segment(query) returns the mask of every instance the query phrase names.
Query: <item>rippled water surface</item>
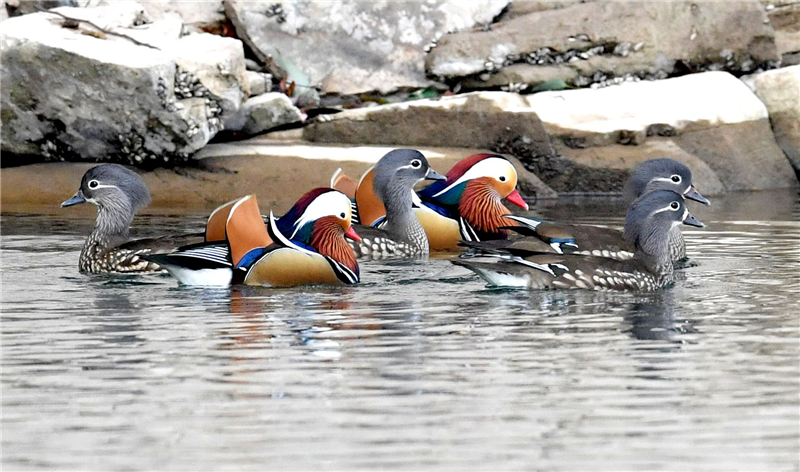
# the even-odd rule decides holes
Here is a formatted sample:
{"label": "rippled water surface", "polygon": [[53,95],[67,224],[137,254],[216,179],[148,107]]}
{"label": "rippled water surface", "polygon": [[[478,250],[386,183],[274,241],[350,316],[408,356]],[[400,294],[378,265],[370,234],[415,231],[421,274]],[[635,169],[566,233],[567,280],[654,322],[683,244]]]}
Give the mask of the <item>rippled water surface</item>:
{"label": "rippled water surface", "polygon": [[[682,271],[675,287],[653,294],[611,294],[575,291],[536,292],[491,290],[467,272],[440,258],[424,263],[362,265],[363,285],[351,288],[253,289],[214,290],[182,288],[167,276],[95,277],[79,275],[75,264],[92,217],[65,210],[53,216],[6,214],[2,218],[2,469],[55,469],[107,470],[375,469],[680,470],[798,470],[800,444],[800,206],[796,192],[733,195],[715,199],[712,208],[690,207],[709,228],[685,232],[693,266]],[[535,206],[543,216],[619,225],[623,210],[614,200],[589,200]],[[136,220],[135,232],[142,236],[203,226],[200,216],[143,216]]]}

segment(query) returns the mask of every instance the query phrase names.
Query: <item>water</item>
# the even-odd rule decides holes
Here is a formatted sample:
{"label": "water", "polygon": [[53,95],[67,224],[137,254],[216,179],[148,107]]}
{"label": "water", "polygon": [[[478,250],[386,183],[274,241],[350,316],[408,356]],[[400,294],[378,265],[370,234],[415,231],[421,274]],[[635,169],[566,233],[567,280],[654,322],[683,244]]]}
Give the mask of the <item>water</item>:
{"label": "water", "polygon": [[[693,266],[683,271],[673,288],[649,295],[490,290],[467,272],[440,259],[420,264],[363,264],[363,284],[358,287],[281,289],[239,288],[220,290],[180,288],[168,276],[90,277],[77,274],[77,256],[92,221],[67,210],[51,216],[4,215],[2,219],[2,469],[163,470],[521,469],[532,470],[798,470],[800,459],[800,206],[796,192],[718,197],[711,208],[690,207],[709,228],[685,232]],[[597,223],[620,224],[620,204],[609,199],[538,205],[545,217],[573,217]],[[149,216],[136,221],[142,235],[202,226],[200,216]]]}

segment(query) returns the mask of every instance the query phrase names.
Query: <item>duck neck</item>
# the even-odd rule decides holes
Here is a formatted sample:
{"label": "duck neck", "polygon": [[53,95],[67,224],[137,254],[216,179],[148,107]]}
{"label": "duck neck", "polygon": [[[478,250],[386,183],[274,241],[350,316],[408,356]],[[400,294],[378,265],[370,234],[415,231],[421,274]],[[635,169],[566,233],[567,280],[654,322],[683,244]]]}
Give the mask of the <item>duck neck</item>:
{"label": "duck neck", "polygon": [[634,242],[636,249],[634,259],[638,260],[644,264],[650,272],[662,276],[670,275],[673,271],[673,267],[669,244],[669,230],[665,231],[661,228],[656,228],[638,236]]}
{"label": "duck neck", "polygon": [[507,234],[506,230],[499,229],[503,226],[512,226],[514,222],[502,216],[511,213],[502,203],[502,199],[499,193],[486,181],[490,178],[478,178],[469,182],[466,187],[459,202],[459,213],[477,230],[489,233]]}
{"label": "duck neck", "polygon": [[406,242],[414,245],[426,252],[428,251],[428,241],[424,231],[413,210],[412,189],[403,185],[391,186],[384,191],[382,197],[384,205],[386,209],[386,225],[382,228],[394,239]]}
{"label": "duck neck", "polygon": [[134,216],[134,210],[128,201],[124,199],[111,199],[98,205],[98,212],[94,229],[87,241],[84,247],[84,251],[92,249],[101,250],[116,246],[128,240],[129,234],[129,228]]}
{"label": "duck neck", "polygon": [[322,255],[333,259],[350,268],[353,272],[358,273],[358,268],[356,258],[353,249],[346,241],[344,237],[345,233],[335,217],[324,217],[316,221],[313,228],[310,240],[310,246],[316,251]]}

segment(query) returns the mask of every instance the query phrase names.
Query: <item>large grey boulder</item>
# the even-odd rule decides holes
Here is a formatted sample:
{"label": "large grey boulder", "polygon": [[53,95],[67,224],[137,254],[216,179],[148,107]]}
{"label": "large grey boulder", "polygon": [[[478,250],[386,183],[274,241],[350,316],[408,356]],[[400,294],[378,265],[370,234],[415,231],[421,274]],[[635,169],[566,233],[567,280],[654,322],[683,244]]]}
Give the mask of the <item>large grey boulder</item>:
{"label": "large grey boulder", "polygon": [[800,175],[800,65],[769,71],[743,78],[744,82],[751,87],[767,108],[771,124],[777,141],[791,162],[796,172]]}
{"label": "large grey boulder", "polygon": [[333,115],[328,115],[304,128],[303,138],[312,141],[325,142],[388,144],[419,146],[433,146],[491,148],[511,133],[523,138],[541,154],[550,155],[555,153],[543,124],[536,113],[528,104],[527,98],[516,94],[488,91],[449,96],[438,99],[427,99],[349,110]]}
{"label": "large grey boulder", "polygon": [[488,148],[515,155],[548,186],[560,193],[611,193],[620,191],[633,165],[650,158],[668,156],[690,165],[697,175],[696,181],[705,193],[714,194],[730,191],[794,187],[797,182],[791,167],[773,136],[766,107],[740,80],[725,72],[709,72],[660,81],[631,83],[596,90],[587,89],[546,92],[526,96],[503,92],[477,92],[438,99],[422,100],[346,111],[304,127],[303,138],[315,141],[369,144],[426,145]]}
{"label": "large grey boulder", "polygon": [[225,0],[226,13],[236,28],[238,37],[244,41],[265,61],[286,72],[298,85],[320,87],[323,93],[352,94],[371,92],[389,93],[402,89],[426,87],[432,83],[426,79],[423,63],[426,45],[444,33],[489,23],[509,4],[509,0],[433,0],[422,2],[317,1],[313,0],[262,2]]}
{"label": "large grey boulder", "polygon": [[112,6],[95,8],[60,8],[56,10],[67,16],[91,21],[106,30],[126,35],[150,46],[139,45],[128,39],[99,31],[85,23],[67,21],[51,13],[36,13],[4,21],[0,46],[2,53],[2,151],[22,155],[37,155],[56,160],[112,161],[148,165],[186,159],[203,146],[223,127],[225,120],[236,112],[248,94],[241,41],[205,34],[181,35],[181,21],[170,20],[149,23],[141,6],[127,2]]}
{"label": "large grey boulder", "polygon": [[[635,2],[599,1],[528,13],[497,24],[489,31],[464,31],[444,36],[426,58],[426,68],[429,75],[437,77],[468,78],[474,81],[491,81],[493,85],[525,77],[532,83],[549,79],[560,79],[577,86],[585,86],[618,77],[663,78],[678,71],[678,67],[691,71],[706,70],[754,71],[760,67],[773,67],[780,59],[766,11],[757,0],[731,2],[697,2],[693,1]],[[502,77],[505,68],[515,65],[517,69],[512,76]],[[518,69],[531,69],[524,75]],[[492,74],[500,74],[501,78],[492,79]]]}

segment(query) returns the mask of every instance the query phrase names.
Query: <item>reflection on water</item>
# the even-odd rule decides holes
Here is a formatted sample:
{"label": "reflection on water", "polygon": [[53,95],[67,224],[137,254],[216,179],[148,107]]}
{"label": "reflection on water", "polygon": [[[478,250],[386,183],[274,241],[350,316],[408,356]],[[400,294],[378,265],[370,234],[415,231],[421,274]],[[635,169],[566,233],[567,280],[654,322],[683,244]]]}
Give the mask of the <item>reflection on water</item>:
{"label": "reflection on water", "polygon": [[[681,272],[673,288],[652,294],[493,290],[443,258],[424,263],[371,264],[363,266],[363,285],[345,288],[266,289],[247,287],[209,290],[178,287],[168,276],[88,277],[76,273],[78,252],[91,222],[64,215],[46,216],[4,215],[2,221],[2,432],[4,469],[386,469],[523,468],[527,469],[798,470],[800,371],[800,205],[795,193],[731,195],[708,208],[691,208],[710,228],[686,232],[692,264]],[[580,220],[619,225],[619,204],[604,199],[539,206],[544,216],[580,215]],[[201,217],[158,217],[137,219],[141,235],[202,226]]]}

